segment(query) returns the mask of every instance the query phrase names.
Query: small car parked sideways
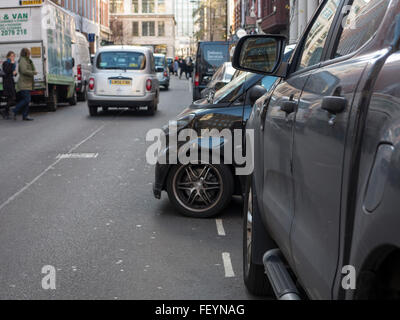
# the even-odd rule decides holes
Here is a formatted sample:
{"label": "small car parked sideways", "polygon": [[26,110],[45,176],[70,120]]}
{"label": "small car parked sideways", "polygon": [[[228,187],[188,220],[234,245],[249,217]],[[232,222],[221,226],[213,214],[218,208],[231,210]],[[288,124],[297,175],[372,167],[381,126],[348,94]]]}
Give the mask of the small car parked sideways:
{"label": "small car parked sideways", "polygon": [[245,128],[254,130],[254,172],[247,177],[243,215],[243,262],[244,280],[248,290],[255,294],[274,295],[281,300],[298,299],[400,299],[400,97],[400,0],[324,0],[302,35],[289,63],[282,62],[282,52],[286,39],[279,35],[263,35],[245,36],[239,40],[232,60],[234,68],[281,78],[270,91],[257,101]]}
{"label": "small car parked sideways", "polygon": [[[162,190],[167,191],[170,200],[181,213],[187,216],[199,218],[206,218],[219,214],[230,202],[232,195],[243,195],[245,178],[235,175],[236,163],[230,164],[224,164],[222,160],[220,164],[206,163],[185,165],[179,164],[157,163],[155,170],[154,196],[160,200]],[[173,135],[177,135],[184,129],[194,129],[200,137],[203,129],[211,130],[216,129],[220,131],[224,129],[243,129],[250,114],[254,102],[273,86],[277,77],[265,76],[247,72],[242,72],[239,76],[213,95],[195,102],[181,113],[175,122],[177,132],[171,133],[167,124],[163,129],[168,139]],[[200,150],[210,150],[208,138],[200,138],[194,143],[198,144]],[[288,46],[285,52],[285,60],[288,60],[295,46]],[[176,147],[167,145],[165,149],[159,154],[166,154]],[[180,150],[181,144],[175,146]],[[217,143],[212,147],[218,147]]]}
{"label": "small car parked sideways", "polygon": [[164,54],[154,54],[156,72],[158,80],[159,80],[159,85],[164,87],[167,91],[169,89],[170,79],[170,73],[167,60]]}
{"label": "small car parked sideways", "polygon": [[76,42],[72,44],[72,56],[74,60],[74,65],[73,69],[75,80],[75,87],[78,101],[87,101],[87,86],[89,81],[89,77],[92,69],[91,58],[89,47],[89,43],[85,36],[81,32],[76,32]]}
{"label": "small car parked sideways", "polygon": [[201,97],[204,98],[211,94],[213,94],[220,89],[230,82],[236,70],[233,68],[231,62],[226,62],[222,65],[221,65],[211,79],[211,80],[207,85],[205,89],[201,91]]}
{"label": "small car parked sideways", "polygon": [[157,77],[154,57],[151,49],[143,47],[127,46],[107,46],[101,48],[96,54],[92,73],[91,73],[88,85],[88,102],[89,112],[91,116],[97,115],[98,108],[102,107],[105,112],[109,107],[116,108],[130,108],[137,109],[141,107],[147,107],[148,113],[154,116],[159,102],[159,81]]}

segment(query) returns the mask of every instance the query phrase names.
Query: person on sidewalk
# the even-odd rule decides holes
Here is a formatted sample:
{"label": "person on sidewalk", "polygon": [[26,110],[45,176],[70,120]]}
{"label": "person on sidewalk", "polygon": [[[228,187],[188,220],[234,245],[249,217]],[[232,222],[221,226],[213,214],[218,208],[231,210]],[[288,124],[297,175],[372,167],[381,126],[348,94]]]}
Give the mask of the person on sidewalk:
{"label": "person on sidewalk", "polygon": [[17,113],[22,110],[23,120],[25,121],[29,121],[34,120],[28,117],[29,111],[29,107],[31,100],[31,92],[34,86],[34,77],[37,73],[35,69],[34,65],[30,57],[30,50],[24,47],[21,51],[19,63],[19,67],[18,71],[20,76],[18,81],[17,88],[20,100],[18,102],[16,106],[13,110],[14,116],[14,120],[16,120]]}
{"label": "person on sidewalk", "polygon": [[192,78],[192,74],[194,69],[193,62],[191,56],[190,58],[189,56],[188,61],[186,68],[186,79],[188,79]]}
{"label": "person on sidewalk", "polygon": [[181,62],[180,66],[180,70],[179,79],[181,79],[182,74],[185,74],[186,76],[186,69],[187,67],[185,59],[182,59]]}
{"label": "person on sidewalk", "polygon": [[177,58],[174,62],[174,72],[175,76],[178,76],[179,68],[179,63]]}
{"label": "person on sidewalk", "polygon": [[4,112],[2,115],[4,119],[9,119],[9,115],[10,107],[14,106],[16,102],[16,90],[15,86],[14,77],[17,75],[15,59],[15,53],[11,51],[6,55],[7,60],[3,62],[2,69],[4,74],[3,77],[3,94],[7,100],[7,104]]}

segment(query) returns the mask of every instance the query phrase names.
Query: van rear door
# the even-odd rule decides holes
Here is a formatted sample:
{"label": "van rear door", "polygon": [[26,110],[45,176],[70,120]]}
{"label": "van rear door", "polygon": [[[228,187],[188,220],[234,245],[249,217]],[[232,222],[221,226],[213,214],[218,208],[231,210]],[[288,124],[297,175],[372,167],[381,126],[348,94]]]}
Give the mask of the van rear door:
{"label": "van rear door", "polygon": [[224,62],[228,62],[230,60],[229,51],[229,43],[214,43],[210,42],[208,43],[203,43],[200,45],[198,66],[200,74],[202,75],[201,82],[204,83],[204,78],[207,77],[211,78],[211,77],[215,72]]}

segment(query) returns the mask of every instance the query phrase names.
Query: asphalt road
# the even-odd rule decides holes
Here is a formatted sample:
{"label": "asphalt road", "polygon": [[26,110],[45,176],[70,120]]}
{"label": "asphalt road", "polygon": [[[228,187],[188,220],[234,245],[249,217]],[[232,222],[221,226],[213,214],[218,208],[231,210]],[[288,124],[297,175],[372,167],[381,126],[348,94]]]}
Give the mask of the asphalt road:
{"label": "asphalt road", "polygon": [[[110,110],[94,118],[89,118],[86,104],[81,103],[74,107],[63,106],[55,114],[35,108],[31,114],[35,121],[29,122],[0,120],[0,299],[251,299],[242,282],[242,241],[240,199],[235,199],[220,217],[223,228],[218,231],[216,219],[198,220],[183,217],[175,211],[164,192],[161,200],[156,200],[151,193],[155,169],[146,163],[145,156],[146,149],[145,134],[149,129],[161,127],[185,108],[192,101],[188,81],[173,79],[169,91],[162,91],[158,114],[152,117],[140,112]],[[46,264],[56,268],[56,290],[42,289],[42,269]],[[58,154],[75,153],[95,153],[98,157],[83,159],[59,159]]]}

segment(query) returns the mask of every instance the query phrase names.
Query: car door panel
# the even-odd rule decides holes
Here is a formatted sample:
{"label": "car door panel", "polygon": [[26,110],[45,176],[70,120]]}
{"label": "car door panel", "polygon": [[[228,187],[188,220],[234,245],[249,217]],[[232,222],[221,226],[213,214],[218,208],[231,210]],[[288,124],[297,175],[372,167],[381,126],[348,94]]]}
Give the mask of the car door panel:
{"label": "car door panel", "polygon": [[[310,76],[301,96],[298,108],[294,130],[293,162],[294,204],[295,213],[291,235],[291,242],[292,254],[296,272],[306,285],[306,289],[312,297],[323,299],[329,299],[337,265],[339,245],[340,207],[343,162],[345,147],[345,141],[351,105],[359,80],[363,73],[368,61],[362,58],[356,58],[323,66],[315,70]],[[332,96],[346,98],[346,105],[344,111],[335,115],[321,108],[324,98]]]}
{"label": "car door panel", "polygon": [[264,163],[264,172],[263,177],[264,181],[263,196],[261,200],[264,214],[263,219],[268,227],[271,234],[287,258],[290,258],[289,234],[294,211],[293,204],[293,188],[291,168],[292,147],[293,139],[293,127],[295,115],[295,111],[289,114],[281,110],[282,103],[291,100],[297,103],[309,75],[308,71],[299,75],[297,75],[282,82],[276,87],[269,101],[267,113],[265,118],[263,138],[264,153],[263,157]]}

